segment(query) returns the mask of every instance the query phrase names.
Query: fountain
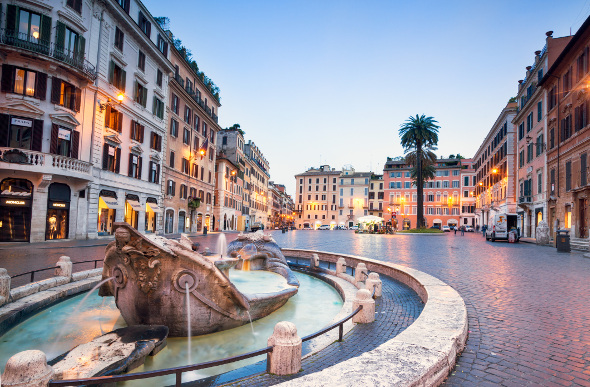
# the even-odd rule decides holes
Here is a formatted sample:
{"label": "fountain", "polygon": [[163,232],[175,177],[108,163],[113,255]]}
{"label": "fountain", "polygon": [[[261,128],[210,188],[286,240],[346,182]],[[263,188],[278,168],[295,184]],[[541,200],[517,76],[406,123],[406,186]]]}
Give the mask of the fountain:
{"label": "fountain", "polygon": [[[168,327],[170,336],[188,336],[190,330],[194,336],[233,328],[267,316],[285,304],[289,298],[297,293],[299,283],[289,268],[279,248],[270,237],[259,234],[248,236],[242,235],[227,248],[231,258],[214,255],[205,256],[193,251],[191,241],[184,237],[178,242],[154,235],[144,236],[125,223],[115,223],[115,240],[107,246],[104,263],[103,279],[114,277],[114,281],[108,281],[101,286],[99,296],[114,296],[116,304],[127,325],[164,325]],[[239,250],[247,244],[255,244],[256,253],[249,259],[252,270],[266,270],[282,275],[290,286],[272,293],[242,294],[229,279],[229,269],[233,266],[242,267]],[[190,326],[186,324],[187,312],[185,298],[189,293],[191,314]]]}

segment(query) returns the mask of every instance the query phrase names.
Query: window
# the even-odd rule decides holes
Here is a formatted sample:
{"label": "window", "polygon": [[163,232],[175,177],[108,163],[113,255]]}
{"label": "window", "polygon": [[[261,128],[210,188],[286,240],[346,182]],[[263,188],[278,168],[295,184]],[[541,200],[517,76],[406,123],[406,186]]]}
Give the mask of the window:
{"label": "window", "polygon": [[81,95],[81,90],[66,82],[54,76],[52,79],[51,102],[55,104],[59,105],[78,112],[80,111]]}
{"label": "window", "polygon": [[144,53],[141,51],[139,51],[138,56],[138,68],[143,72],[145,72],[145,62],[146,58]]}
{"label": "window", "polygon": [[140,123],[136,121],[132,121],[131,123],[130,138],[135,141],[142,143],[144,139],[144,126],[140,124]]}
{"label": "window", "polygon": [[190,173],[190,167],[189,160],[185,158],[182,158],[182,166],[181,164],[182,171],[183,173],[188,174]]}
{"label": "window", "polygon": [[444,182],[443,180],[443,184],[442,188],[449,188],[449,181],[445,180]]}
{"label": "window", "polygon": [[587,157],[587,153],[583,153],[580,157],[580,186],[586,186],[588,181],[587,177],[588,177]]}
{"label": "window", "polygon": [[150,161],[150,165],[149,182],[154,183],[159,183],[160,165],[152,161]]}
{"label": "window", "polygon": [[116,0],[116,1],[125,11],[125,12],[129,13],[130,0]]}
{"label": "window", "polygon": [[548,96],[548,110],[551,110],[556,106],[557,102],[557,93],[556,86],[553,86],[550,90]]}
{"label": "window", "polygon": [[468,196],[469,198],[469,191],[465,191],[467,190],[463,191],[463,197],[467,198]]}
{"label": "window", "polygon": [[117,27],[116,26],[115,33],[115,38],[114,45],[118,50],[122,52],[123,51],[124,43],[124,33]]}
{"label": "window", "polygon": [[460,170],[453,170],[453,171],[452,175],[455,176],[459,176],[460,174]]}
{"label": "window", "polygon": [[582,51],[581,55],[577,58],[577,74],[576,81],[580,81],[588,71],[589,48],[587,47]]}
{"label": "window", "polygon": [[78,158],[79,132],[53,124],[52,129],[50,145],[50,153],[73,158]]}
{"label": "window", "polygon": [[9,92],[24,95],[40,99],[45,101],[47,88],[47,74],[28,70],[9,65],[2,65],[2,92]]}
{"label": "window", "polygon": [[174,168],[175,162],[175,153],[174,151],[170,151],[169,166],[172,168]]}
{"label": "window", "polygon": [[464,186],[469,186],[469,176],[464,176]]}
{"label": "window", "polygon": [[563,75],[562,80],[562,89],[564,94],[566,94],[570,91],[571,87],[571,71],[569,70]]}
{"label": "window", "polygon": [[157,86],[161,88],[163,83],[163,74],[161,70],[157,68],[156,81]]}
{"label": "window", "polygon": [[135,102],[136,102],[145,108],[147,104],[147,88],[137,81],[135,81],[135,94],[134,98]]}
{"label": "window", "polygon": [[111,171],[112,172],[119,173],[121,150],[120,148],[116,148],[108,144],[104,144],[103,153],[103,170]]}
{"label": "window", "polygon": [[148,38],[151,36],[151,24],[140,10],[138,20],[138,24],[140,28]]}
{"label": "window", "polygon": [[116,131],[120,133],[122,132],[123,113],[118,111],[109,105],[108,105],[106,109],[105,118],[105,127]]}
{"label": "window", "polygon": [[570,137],[571,137],[572,132],[571,127],[571,115],[567,116],[561,120],[561,128],[559,141],[561,142],[564,141]]}
{"label": "window", "polygon": [[153,105],[153,109],[152,113],[157,117],[161,119],[163,119],[164,115],[164,104],[162,100],[155,96],[154,95]]}
{"label": "window", "polygon": [[551,130],[550,128],[549,139],[549,148],[551,149],[555,147],[555,137],[554,128],[552,128]]}
{"label": "window", "polygon": [[533,158],[533,145],[535,145],[531,143],[527,145],[527,163],[531,162]]}
{"label": "window", "polygon": [[186,145],[190,145],[191,135],[190,136],[190,131],[189,129],[185,127],[183,133],[183,143]]}
{"label": "window", "polygon": [[[19,39],[28,41],[32,43],[39,43],[40,36],[41,32],[41,15],[24,9],[20,9],[18,15],[18,37]],[[7,10],[10,12],[10,9]],[[8,20],[8,14],[7,17]]]}
{"label": "window", "polygon": [[191,109],[187,106],[185,106],[184,119],[185,122],[190,125],[191,121],[192,113]]}
{"label": "window", "polygon": [[179,195],[180,199],[186,199],[187,197],[187,193],[188,187],[186,185],[182,184],[181,183]]}
{"label": "window", "polygon": [[67,0],[66,5],[71,8],[79,14],[81,14],[82,2],[82,0]]}
{"label": "window", "polygon": [[572,187],[571,182],[571,165],[572,165],[571,161],[569,161],[565,163],[566,170],[565,173],[566,174],[565,179],[565,188],[566,192],[569,192],[570,191]]}
{"label": "window", "polygon": [[522,122],[519,124],[518,131],[518,140],[521,140],[524,136],[524,122]]}
{"label": "window", "polygon": [[114,86],[120,90],[124,92],[125,91],[126,77],[126,72],[113,61],[111,60],[110,64],[109,75],[109,82]]}
{"label": "window", "polygon": [[536,156],[538,156],[542,153],[543,149],[543,134],[541,134],[537,137],[536,141],[535,146],[536,144]]}
{"label": "window", "polygon": [[585,127],[588,123],[588,107],[589,105],[585,100],[581,105],[577,106],[574,110],[574,124],[575,130],[576,132],[580,130]]}
{"label": "window", "polygon": [[533,125],[533,114],[531,111],[527,117],[527,126],[526,130],[528,134],[531,130]]}
{"label": "window", "polygon": [[129,158],[129,167],[128,176],[133,177],[139,179],[141,179],[142,160],[142,158],[136,155],[130,153]]}
{"label": "window", "polygon": [[542,118],[542,101],[538,101],[537,106],[537,122],[539,122]]}
{"label": "window", "polygon": [[408,181],[404,182],[404,187],[405,189],[409,189],[410,187],[410,183],[411,182]]}
{"label": "window", "polygon": [[158,33],[157,45],[159,50],[167,57],[168,48],[168,44],[163,37],[159,34]]}
{"label": "window", "polygon": [[161,143],[162,137],[156,133],[155,132],[151,132],[150,144],[150,148],[157,151],[161,151]]}
{"label": "window", "polygon": [[[84,47],[85,43],[83,38],[76,32],[71,29],[59,21],[57,24],[57,45],[58,49],[63,49],[63,56],[74,59],[75,58],[84,58]],[[62,34],[64,35],[63,44],[61,42],[61,38]]]}
{"label": "window", "polygon": [[519,152],[519,166],[521,169],[524,165],[524,149]]}
{"label": "window", "polygon": [[199,149],[199,138],[196,136],[194,136],[193,149],[194,151],[195,149],[195,151]]}
{"label": "window", "polygon": [[541,194],[542,192],[542,171],[538,171],[537,174],[537,194]]}
{"label": "window", "polygon": [[552,195],[555,194],[555,169],[552,169],[550,172],[550,192]]}
{"label": "window", "polygon": [[176,185],[175,181],[169,180],[167,182],[167,192],[166,190],[167,195],[171,196],[175,196],[175,185]]}
{"label": "window", "polygon": [[198,133],[199,129],[199,117],[196,113],[194,116],[194,128]]}

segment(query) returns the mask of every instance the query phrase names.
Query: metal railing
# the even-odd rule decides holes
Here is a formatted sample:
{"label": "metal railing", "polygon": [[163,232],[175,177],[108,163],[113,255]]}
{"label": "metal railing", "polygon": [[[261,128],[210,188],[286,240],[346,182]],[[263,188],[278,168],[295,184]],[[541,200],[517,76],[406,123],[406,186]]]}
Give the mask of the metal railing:
{"label": "metal railing", "polygon": [[[238,361],[273,352],[273,347],[267,347],[262,349],[244,354],[218,360],[191,365],[170,368],[153,371],[149,371],[122,375],[104,376],[79,379],[57,380],[51,380],[48,385],[49,387],[68,386],[93,385],[122,382],[124,381],[144,379],[175,374],[176,378],[175,386],[180,387],[182,384],[182,373],[187,372],[194,371],[232,363]],[[301,338],[302,342],[308,341],[339,327],[339,342],[343,341],[344,330],[343,325],[355,316],[364,308],[361,304],[357,309],[339,321],[319,331]],[[267,373],[269,365],[269,360],[267,357]],[[374,297],[375,291],[374,288],[372,297]]]}
{"label": "metal railing", "polygon": [[68,65],[76,68],[82,71],[86,77],[94,81],[97,76],[94,66],[89,61],[84,58],[84,53],[80,53],[58,46],[54,43],[36,38],[31,35],[3,28],[5,29],[0,29],[0,43],[44,55],[55,59]]}
{"label": "metal railing", "polygon": [[[17,278],[28,275],[30,275],[30,279],[29,283],[35,282],[35,274],[41,272],[45,271],[59,268],[59,266],[54,266],[52,267],[45,268],[41,269],[38,269],[11,276],[11,280]],[[93,262],[94,264],[94,269],[98,268],[98,262],[102,262],[104,260],[102,259],[98,259],[96,260],[80,261],[76,262],[72,262],[73,265]],[[20,285],[18,286],[22,286],[24,285]]]}

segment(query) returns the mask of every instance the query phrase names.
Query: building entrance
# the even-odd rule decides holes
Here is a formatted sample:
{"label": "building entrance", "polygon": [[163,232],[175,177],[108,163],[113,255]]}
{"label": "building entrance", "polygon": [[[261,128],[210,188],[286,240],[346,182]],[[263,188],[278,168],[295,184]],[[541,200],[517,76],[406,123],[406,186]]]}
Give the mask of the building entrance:
{"label": "building entrance", "polygon": [[68,185],[60,183],[53,183],[49,186],[48,197],[48,203],[46,219],[46,230],[45,239],[47,240],[60,239],[67,239],[69,231],[69,215],[71,190]]}
{"label": "building entrance", "polygon": [[33,185],[30,181],[23,179],[10,179],[3,180],[0,184],[0,242],[23,241],[29,241],[31,228],[31,213]]}

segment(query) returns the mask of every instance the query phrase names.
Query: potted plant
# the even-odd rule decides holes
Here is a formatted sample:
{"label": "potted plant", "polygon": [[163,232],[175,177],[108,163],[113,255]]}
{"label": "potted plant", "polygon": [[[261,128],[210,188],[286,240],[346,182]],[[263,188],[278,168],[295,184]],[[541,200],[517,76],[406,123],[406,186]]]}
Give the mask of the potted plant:
{"label": "potted plant", "polygon": [[201,203],[201,199],[199,197],[195,197],[189,196],[188,199],[188,207],[192,209],[195,209],[199,207]]}

